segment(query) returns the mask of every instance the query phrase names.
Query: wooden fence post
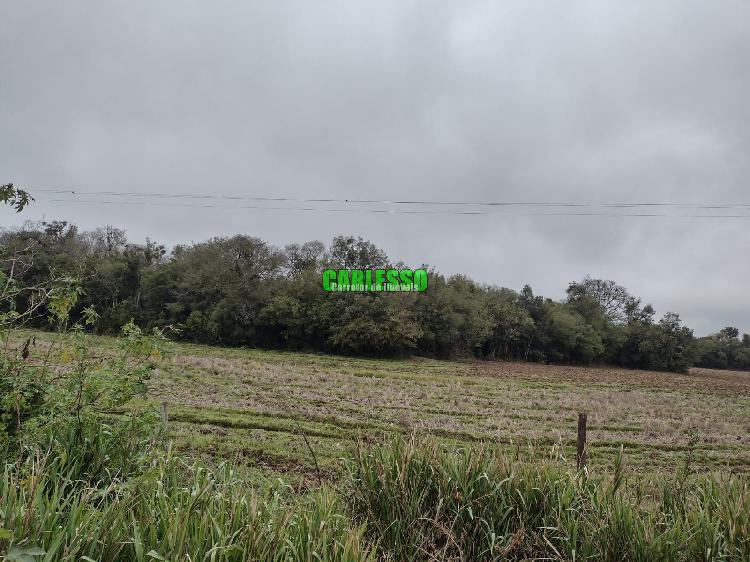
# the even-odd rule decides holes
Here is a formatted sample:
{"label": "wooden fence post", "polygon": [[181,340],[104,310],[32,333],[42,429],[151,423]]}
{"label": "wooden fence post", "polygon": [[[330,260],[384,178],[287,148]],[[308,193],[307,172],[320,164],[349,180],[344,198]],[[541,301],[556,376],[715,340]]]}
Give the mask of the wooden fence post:
{"label": "wooden fence post", "polygon": [[168,426],[168,404],[165,400],[161,404],[161,415],[163,427],[164,434],[168,433],[167,432]]}
{"label": "wooden fence post", "polygon": [[586,464],[586,440],[587,418],[587,413],[579,413],[578,418],[577,452],[577,469],[583,469]]}

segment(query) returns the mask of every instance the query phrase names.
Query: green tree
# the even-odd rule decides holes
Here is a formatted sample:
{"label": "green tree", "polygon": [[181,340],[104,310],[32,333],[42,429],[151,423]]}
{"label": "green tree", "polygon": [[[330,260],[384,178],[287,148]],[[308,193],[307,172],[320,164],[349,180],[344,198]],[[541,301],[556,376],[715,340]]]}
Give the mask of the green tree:
{"label": "green tree", "polygon": [[702,367],[724,369],[738,369],[742,370],[750,368],[748,349],[750,348],[750,338],[747,334],[743,334],[743,340],[739,339],[740,330],[732,326],[723,328],[717,333],[697,340],[697,365]]}
{"label": "green tree", "polygon": [[388,263],[388,259],[384,251],[379,248],[372,243],[360,237],[346,236],[338,236],[334,238],[326,257],[329,266],[344,269],[374,269],[387,267]]}
{"label": "green tree", "polygon": [[582,304],[584,308],[588,308],[594,302],[600,309],[602,314],[611,322],[625,322],[634,309],[638,307],[640,301],[630,295],[625,288],[610,280],[595,279],[587,276],[580,282],[570,283],[567,292],[568,302],[572,304]]}
{"label": "green tree", "polygon": [[400,355],[413,351],[422,332],[411,315],[409,308],[409,301],[414,298],[414,294],[400,293],[391,295],[375,294],[359,294],[335,295],[341,300],[347,297],[339,318],[335,322],[329,342],[333,349],[347,353],[385,355]]}
{"label": "green tree", "polygon": [[489,289],[487,295],[486,309],[489,316],[492,330],[490,336],[483,346],[485,354],[492,357],[517,358],[523,357],[533,333],[535,325],[528,311],[520,304],[518,294],[510,289]]}
{"label": "green tree", "polygon": [[696,351],[695,341],[692,330],[682,325],[678,314],[668,312],[658,323],[649,326],[645,337],[639,341],[640,363],[641,368],[667,371],[684,372],[694,363]]}

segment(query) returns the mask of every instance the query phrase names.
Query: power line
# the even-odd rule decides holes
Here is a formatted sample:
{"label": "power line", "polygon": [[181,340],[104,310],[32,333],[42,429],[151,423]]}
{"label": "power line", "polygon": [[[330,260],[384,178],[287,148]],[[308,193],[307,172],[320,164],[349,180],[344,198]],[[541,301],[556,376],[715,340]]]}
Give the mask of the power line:
{"label": "power line", "polygon": [[638,217],[687,218],[743,218],[750,219],[750,214],[695,214],[691,215],[681,214],[655,213],[625,213],[572,211],[568,212],[541,212],[507,213],[488,211],[427,210],[336,208],[276,206],[254,205],[235,205],[231,206],[207,204],[173,203],[157,202],[65,199],[50,199],[49,202],[60,202],[82,204],[93,204],[180,207],[227,209],[250,209],[276,211],[340,212],[347,213],[407,214],[446,215],[483,215],[513,217],[551,216],[561,217],[565,216]]}
{"label": "power line", "polygon": [[147,192],[101,191],[41,188],[33,191],[66,195],[99,195],[119,197],[170,199],[248,201],[311,203],[365,204],[394,205],[451,206],[528,207],[577,208],[620,208],[627,209],[645,207],[681,208],[699,210],[740,209],[750,210],[750,203],[695,203],[673,202],[640,202],[634,203],[620,202],[598,203],[589,202],[519,201],[450,201],[428,200],[391,200],[332,198],[310,198],[208,194],[190,194]]}

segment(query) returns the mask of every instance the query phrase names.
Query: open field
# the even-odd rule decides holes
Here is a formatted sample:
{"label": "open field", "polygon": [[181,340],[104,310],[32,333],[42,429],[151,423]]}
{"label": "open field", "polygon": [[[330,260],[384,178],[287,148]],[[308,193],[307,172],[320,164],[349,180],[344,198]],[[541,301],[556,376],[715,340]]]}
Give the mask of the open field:
{"label": "open field", "polygon": [[[175,446],[205,459],[239,461],[253,473],[280,474],[292,479],[313,479],[315,462],[302,434],[306,437],[326,478],[335,478],[339,459],[358,439],[379,440],[394,432],[418,432],[447,445],[476,444],[559,458],[563,462],[573,464],[577,411],[589,413],[589,445],[590,469],[610,470],[616,451],[623,446],[627,465],[633,472],[671,474],[683,466],[689,453],[692,468],[699,471],[750,472],[750,373],[697,370],[685,375],[604,368],[591,368],[480,361],[442,361],[427,359],[373,360],[315,354],[217,348],[176,343],[172,354],[150,381],[149,402],[167,401]],[[102,353],[114,345],[114,339],[94,338]],[[39,334],[39,346],[51,335]]]}

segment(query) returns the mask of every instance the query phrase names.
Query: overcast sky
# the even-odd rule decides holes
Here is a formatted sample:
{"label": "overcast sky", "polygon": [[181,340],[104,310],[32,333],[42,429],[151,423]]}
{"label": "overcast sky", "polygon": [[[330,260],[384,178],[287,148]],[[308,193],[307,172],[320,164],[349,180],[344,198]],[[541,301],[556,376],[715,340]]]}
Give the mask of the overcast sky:
{"label": "overcast sky", "polygon": [[[373,240],[395,259],[518,289],[527,283],[546,296],[562,298],[568,283],[589,274],[618,281],[662,312],[677,311],[699,336],[730,324],[750,332],[750,209],[616,208],[596,206],[609,203],[750,204],[750,2],[713,0],[449,2],[377,1],[158,2],[129,0],[118,2],[0,2],[0,180],[29,189],[38,201],[22,216],[0,208],[0,225],[13,226],[25,219],[67,219],[87,230],[107,223],[126,229],[132,242],[149,237],[170,245],[241,232],[279,245],[352,233]],[[581,208],[396,205],[169,198],[90,194],[86,191],[341,199],[589,203]],[[431,210],[440,214],[397,214],[251,209],[242,205],[308,208]],[[568,213],[735,214],[746,218],[539,216]],[[41,189],[76,189],[77,195],[52,194]],[[485,216],[442,213],[480,210]]]}

